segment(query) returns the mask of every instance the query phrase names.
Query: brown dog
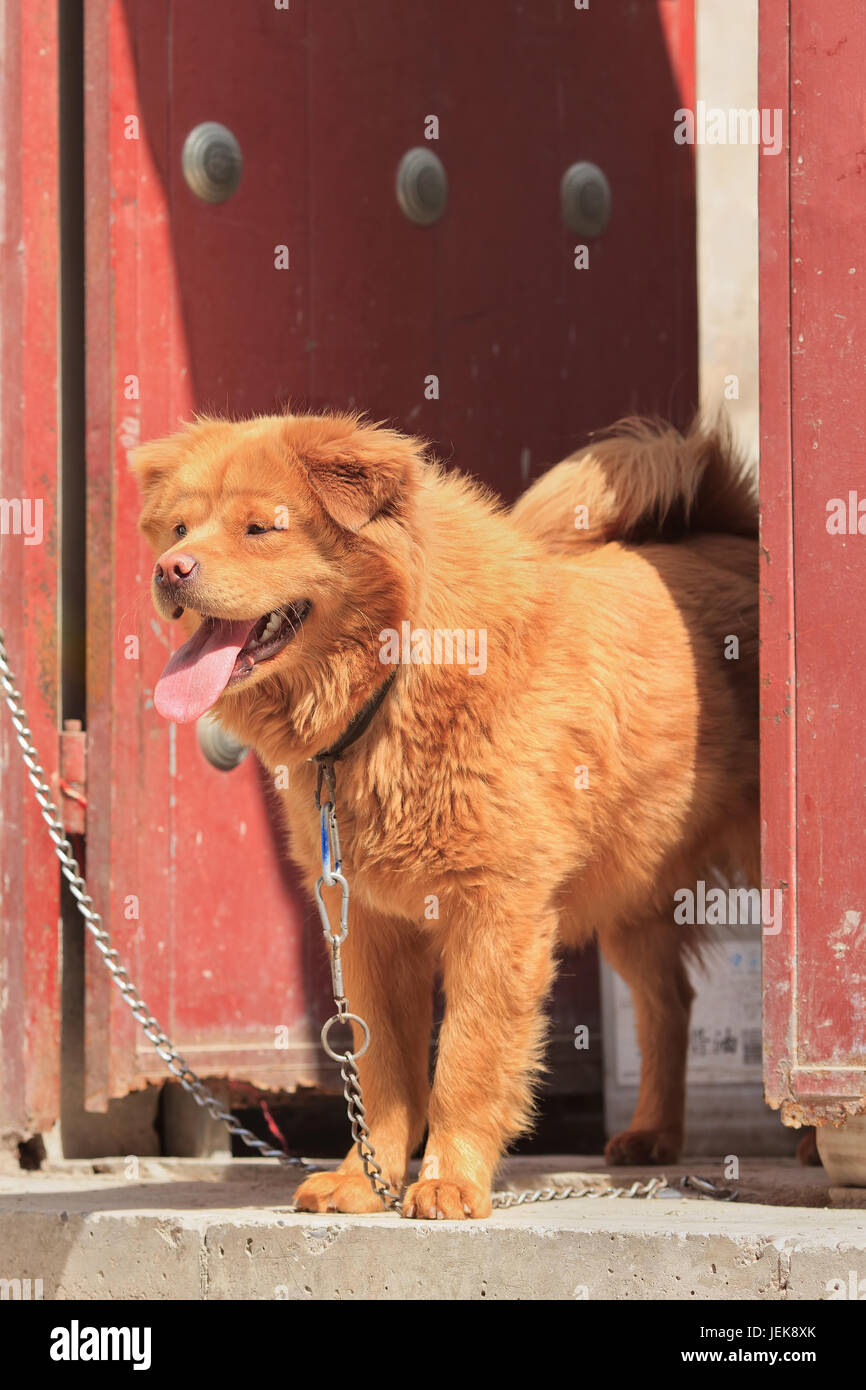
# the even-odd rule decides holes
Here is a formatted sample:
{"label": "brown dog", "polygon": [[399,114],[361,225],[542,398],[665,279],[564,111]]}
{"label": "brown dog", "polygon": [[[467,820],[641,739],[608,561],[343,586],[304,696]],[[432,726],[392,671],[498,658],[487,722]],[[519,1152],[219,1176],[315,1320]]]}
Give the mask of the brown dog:
{"label": "brown dog", "polygon": [[[581,945],[597,934],[603,952],[632,988],[642,1055],[641,1092],[631,1128],[607,1144],[610,1162],[669,1162],[682,1144],[685,1061],[691,994],[685,962],[699,929],[674,925],[674,893],[735,864],[757,873],[757,513],[752,486],[721,434],[631,422],[548,472],[508,511],[478,485],[429,461],[419,441],[346,415],[285,416],[236,423],[206,418],[139,452],[135,465],[145,501],[140,525],[158,555],[153,598],[163,617],[189,610],[196,632],[170,661],[154,695],[158,710],[177,721],[194,720],[208,708],[272,770],[288,765],[290,786],[283,795],[292,854],[313,884],[320,871],[313,754],[334,744],[396,668],[396,676],[370,724],[339,765],[338,806],[352,909],[345,958],[346,994],[373,1034],[360,1068],[373,1144],[388,1181],[398,1187],[428,1125],[421,1175],[405,1194],[405,1216],[458,1218],[488,1214],[492,1178],[506,1145],[528,1122],[542,1052],[545,1004],[558,943]],[[380,1209],[353,1150],[337,1172],[309,1177],[296,1196],[305,1209],[360,1212]],[[427,1073],[435,976],[441,975],[447,1002],[432,1089]]]}

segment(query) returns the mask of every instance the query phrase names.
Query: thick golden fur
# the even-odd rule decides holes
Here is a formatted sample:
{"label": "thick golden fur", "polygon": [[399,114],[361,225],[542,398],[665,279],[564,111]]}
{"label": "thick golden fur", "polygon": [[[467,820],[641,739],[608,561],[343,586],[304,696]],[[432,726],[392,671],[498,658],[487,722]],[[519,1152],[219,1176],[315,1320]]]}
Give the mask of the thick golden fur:
{"label": "thick golden fur", "polygon": [[[641,1094],[630,1129],[607,1145],[611,1162],[669,1161],[682,1143],[685,1057],[691,992],[684,962],[698,929],[673,925],[673,893],[734,864],[754,873],[757,859],[756,509],[752,488],[723,435],[630,421],[540,478],[510,512],[469,479],[426,460],[422,443],[351,416],[284,416],[241,422],[202,419],[170,439],[141,448],[136,466],[145,501],[141,525],[157,553],[181,547],[199,560],[200,574],[187,604],[212,616],[253,619],[287,601],[308,597],[314,605],[302,632],[278,657],[223,694],[214,709],[225,726],[254,747],[268,769],[289,768],[289,788],[282,793],[292,853],[312,886],[320,870],[311,755],[334,741],[392,668],[379,662],[382,629],[485,629],[487,671],[473,676],[466,665],[402,665],[374,721],[338,766],[338,806],[352,909],[345,964],[347,997],[371,1025],[372,1043],[360,1066],[373,1144],[389,1181],[398,1185],[428,1126],[421,1176],[406,1194],[405,1215],[460,1217],[488,1213],[491,1182],[504,1148],[528,1123],[543,1049],[544,1009],[558,943],[581,945],[597,935],[603,953],[633,989],[642,1055]],[[379,1208],[353,1151],[336,1173],[311,1176],[299,1189],[298,1203],[313,1210],[371,1211]],[[447,1003],[432,1088],[427,1075],[435,977],[442,977]],[[261,506],[289,508],[288,530],[246,536],[246,522]],[[725,657],[728,637],[739,639],[739,659]],[[182,518],[188,534],[178,541],[170,528]]]}

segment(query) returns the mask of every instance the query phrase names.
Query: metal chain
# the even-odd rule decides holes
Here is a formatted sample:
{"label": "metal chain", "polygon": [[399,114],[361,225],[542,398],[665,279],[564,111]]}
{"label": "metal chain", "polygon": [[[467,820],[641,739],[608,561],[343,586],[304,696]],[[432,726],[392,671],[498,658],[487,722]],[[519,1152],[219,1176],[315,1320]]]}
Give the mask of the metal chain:
{"label": "metal chain", "polygon": [[[0,628],[0,681],[30,782],[58,858],[79,911],[114,982],[139,1025],[171,1073],[202,1108],[248,1146],[266,1157],[308,1173],[320,1171],[305,1158],[286,1153],[261,1140],[235,1118],[196,1074],[168,1038],[137,991],[111,942],[111,937],[94,906],[54,801],[29,730],[22,699],[9,664],[4,633]],[[342,863],[335,799],[335,772],[332,764],[320,765],[316,796],[321,822],[323,873],[315,885],[315,895],[325,937],[331,953],[331,971],[337,1012],[322,1027],[322,1045],[328,1056],[339,1062],[351,1131],[365,1175],[385,1208],[401,1212],[403,1197],[386,1182],[371,1143],[357,1062],[367,1049],[371,1034],[365,1020],[351,1013],[343,990],[341,947],[348,934],[349,886],[341,871]],[[501,1210],[525,1204],[591,1196],[652,1198],[662,1190],[676,1196],[662,1176],[641,1184],[635,1181],[629,1188],[598,1185],[552,1187],[493,1193],[492,1206]],[[358,1051],[334,1052],[329,1043],[330,1028],[338,1023],[355,1022],[362,1031],[362,1044]],[[339,931],[333,933],[322,894],[323,885],[341,888]],[[737,1193],[717,1188],[709,1180],[683,1177],[679,1186],[730,1201]],[[321,802],[322,783],[326,783],[331,800]]]}
{"label": "metal chain", "polygon": [[492,1194],[492,1204],[494,1208],[505,1209],[526,1204],[591,1196],[611,1198],[651,1198],[667,1186],[667,1178],[655,1177],[642,1184],[636,1181],[628,1187],[615,1187],[604,1184],[589,1184],[579,1187],[574,1185],[525,1190],[518,1192],[504,1191]]}
{"label": "metal chain", "polygon": [[111,938],[87,891],[87,886],[62,824],[28,727],[22,699],[9,664],[4,633],[0,629],[0,681],[29,778],[63,872],[80,913],[113,980],[142,1030],[172,1074],[197,1103],[247,1145],[269,1158],[275,1158],[285,1165],[300,1168],[307,1172],[318,1171],[305,1159],[287,1154],[259,1139],[233,1116],[201,1080],[175,1048],[138,993],[111,942]]}
{"label": "metal chain", "polygon": [[347,1053],[340,1071],[345,1083],[344,1090],[353,1138],[366,1175],[374,1191],[386,1208],[402,1212],[402,1196],[394,1191],[383,1177],[381,1168],[375,1158],[375,1152],[370,1141],[370,1132],[367,1125],[359,1074],[354,1057]]}
{"label": "metal chain", "polygon": [[589,1182],[580,1186],[553,1187],[517,1192],[506,1191],[493,1194],[492,1207],[505,1209],[529,1203],[585,1197],[620,1198],[651,1198],[678,1199],[689,1195],[723,1201],[737,1200],[738,1190],[718,1185],[711,1180],[690,1175],[680,1176],[676,1187],[672,1187],[665,1176],[661,1175],[642,1183],[635,1181],[628,1187]]}
{"label": "metal chain", "polygon": [[[340,1065],[352,1137],[365,1174],[374,1192],[386,1209],[402,1212],[402,1194],[389,1186],[376,1159],[367,1124],[357,1060],[366,1052],[370,1039],[370,1031],[364,1019],[350,1012],[343,984],[341,948],[348,935],[349,885],[342,872],[342,857],[336,810],[336,775],[334,762],[319,761],[315,802],[320,815],[322,873],[316,882],[314,892],[326,944],[329,949],[333,992],[337,1013],[327,1020],[322,1030],[322,1045],[327,1054]],[[347,1050],[341,1054],[332,1050],[329,1041],[330,1030],[336,1023],[355,1022],[362,1032],[362,1043],[357,1052]],[[334,933],[321,889],[336,885],[341,889],[339,929]],[[323,783],[327,787],[329,800],[322,801]]]}

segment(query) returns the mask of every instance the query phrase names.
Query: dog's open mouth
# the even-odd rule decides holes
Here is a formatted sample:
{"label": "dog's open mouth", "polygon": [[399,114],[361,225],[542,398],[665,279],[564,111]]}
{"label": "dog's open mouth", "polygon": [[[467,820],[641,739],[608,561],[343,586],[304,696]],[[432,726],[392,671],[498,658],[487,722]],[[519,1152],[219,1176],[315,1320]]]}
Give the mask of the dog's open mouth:
{"label": "dog's open mouth", "polygon": [[180,723],[191,722],[207,711],[226,689],[247,677],[257,666],[272,659],[295,637],[311,610],[311,602],[305,599],[284,605],[253,622],[246,620],[227,620],[205,617],[192,637],[173,654],[155,688],[154,703],[157,710],[164,717]]}
{"label": "dog's open mouth", "polygon": [[227,684],[231,685],[249,674],[255,666],[272,658],[294,638],[308,615],[311,607],[310,601],[304,600],[287,605],[264,616],[256,623],[239,652]]}

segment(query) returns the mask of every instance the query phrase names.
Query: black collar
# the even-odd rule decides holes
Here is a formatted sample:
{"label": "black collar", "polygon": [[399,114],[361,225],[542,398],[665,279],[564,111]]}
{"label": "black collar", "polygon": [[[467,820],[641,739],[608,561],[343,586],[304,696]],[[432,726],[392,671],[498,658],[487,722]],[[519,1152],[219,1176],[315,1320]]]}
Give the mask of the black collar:
{"label": "black collar", "polygon": [[395,680],[398,668],[395,666],[391,674],[382,686],[378,688],[354,716],[339,739],[328,748],[313,755],[310,761],[322,765],[332,764],[341,759],[346,750],[360,738],[370,725]]}

